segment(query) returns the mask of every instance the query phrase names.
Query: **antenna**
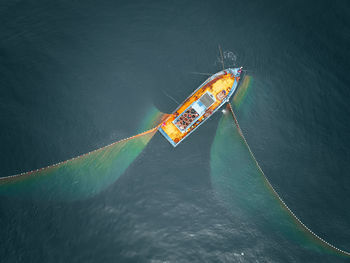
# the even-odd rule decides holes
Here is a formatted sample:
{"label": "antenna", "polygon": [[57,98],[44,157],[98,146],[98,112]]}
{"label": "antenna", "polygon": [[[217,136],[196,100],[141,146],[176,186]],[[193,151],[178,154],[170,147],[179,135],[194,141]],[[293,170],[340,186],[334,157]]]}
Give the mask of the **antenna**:
{"label": "antenna", "polygon": [[220,45],[218,45],[219,50],[221,59],[221,62],[223,70],[225,69],[224,62],[224,60],[222,50]]}

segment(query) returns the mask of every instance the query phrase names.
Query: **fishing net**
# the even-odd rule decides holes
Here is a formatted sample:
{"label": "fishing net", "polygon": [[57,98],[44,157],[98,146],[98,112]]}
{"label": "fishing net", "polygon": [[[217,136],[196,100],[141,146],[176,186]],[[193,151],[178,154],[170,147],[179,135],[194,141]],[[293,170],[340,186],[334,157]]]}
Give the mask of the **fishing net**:
{"label": "fishing net", "polygon": [[32,198],[44,200],[63,200],[68,201],[79,199],[83,199],[97,194],[117,180],[141,152],[146,146],[157,130],[157,126],[166,115],[161,113],[153,108],[146,114],[141,127],[148,130],[137,135],[118,141],[106,146],[63,162],[58,163],[47,167],[16,175],[0,178],[0,194],[26,198]]}
{"label": "fishing net", "polygon": [[[255,219],[260,219],[258,223],[262,229],[269,230],[274,233],[278,233],[288,240],[294,241],[294,244],[300,245],[305,248],[315,250],[319,252],[324,251],[350,256],[348,252],[341,250],[330,244],[317,235],[301,222],[297,216],[291,211],[270,183],[262,170],[248,144],[239,125],[231,105],[229,103],[226,112],[221,118],[219,122],[217,131],[211,148],[210,161],[211,180],[213,188],[218,198],[232,211],[242,211],[250,217]],[[238,92],[238,96],[233,99],[235,107],[239,106],[245,94]],[[244,93],[247,91],[250,80],[243,81]]]}

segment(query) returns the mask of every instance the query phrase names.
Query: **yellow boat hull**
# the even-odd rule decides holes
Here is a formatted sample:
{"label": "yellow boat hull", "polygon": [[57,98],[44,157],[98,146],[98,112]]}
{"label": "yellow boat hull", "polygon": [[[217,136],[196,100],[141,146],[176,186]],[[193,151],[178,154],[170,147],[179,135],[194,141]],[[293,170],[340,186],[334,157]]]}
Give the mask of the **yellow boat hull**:
{"label": "yellow boat hull", "polygon": [[241,68],[237,68],[233,69],[229,68],[215,74],[209,78],[199,87],[171,114],[163,122],[158,129],[163,136],[175,147],[204,122],[224,104],[228,101],[235,91],[239,82],[241,72]]}

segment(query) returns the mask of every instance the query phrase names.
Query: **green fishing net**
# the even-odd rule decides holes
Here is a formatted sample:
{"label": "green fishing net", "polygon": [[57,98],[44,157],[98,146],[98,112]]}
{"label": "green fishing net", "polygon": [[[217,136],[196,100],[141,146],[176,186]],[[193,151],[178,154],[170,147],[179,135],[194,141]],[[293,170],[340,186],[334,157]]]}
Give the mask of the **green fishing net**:
{"label": "green fishing net", "polygon": [[[229,104],[226,111],[222,116],[219,122],[217,130],[211,149],[210,158],[210,166],[212,186],[218,199],[231,211],[242,211],[248,217],[258,221],[261,229],[278,233],[288,240],[307,249],[311,249],[315,251],[335,253],[349,256],[350,254],[335,247],[318,236],[305,226],[287,206],[272,186],[263,172],[253,154],[240,128],[236,117],[230,104]],[[242,100],[245,96],[251,82],[250,78],[244,80],[241,86],[233,100],[233,104],[236,110],[241,104]]]}
{"label": "green fishing net", "polygon": [[154,128],[162,119],[164,115],[152,107],[147,113],[139,130],[147,131],[126,139],[121,140],[104,147],[60,163],[36,170],[9,177],[0,178],[0,195],[28,198],[33,198],[41,200],[64,200],[69,201],[86,198],[97,194],[117,180],[142,151],[158,129]]}

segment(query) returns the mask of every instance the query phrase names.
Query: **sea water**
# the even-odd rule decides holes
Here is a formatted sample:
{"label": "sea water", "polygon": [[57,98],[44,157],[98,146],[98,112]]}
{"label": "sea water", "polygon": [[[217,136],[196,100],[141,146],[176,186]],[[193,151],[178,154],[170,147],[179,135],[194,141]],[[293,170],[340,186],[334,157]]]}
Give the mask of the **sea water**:
{"label": "sea water", "polygon": [[[15,1],[0,4],[0,106],[1,110],[0,149],[0,176],[4,177],[56,163],[134,135],[147,120],[144,116],[153,105],[161,112],[171,113],[178,105],[165,94],[182,101],[207,78],[190,72],[214,73],[220,70],[218,44],[223,48],[226,66],[243,66],[252,81],[235,110],[245,136],[264,172],[279,194],[299,218],[317,234],[332,244],[344,250],[350,250],[349,178],[350,148],[349,76],[350,6],[346,1],[175,1],[98,1],[69,1],[49,2],[40,0],[27,2]],[[235,195],[219,195],[220,184],[214,183],[211,162],[212,149],[221,121],[222,113],[218,112],[207,122],[175,149],[158,133],[116,181],[93,196],[77,200],[47,200],[44,194],[39,201],[24,196],[2,195],[0,200],[0,262],[347,262],[346,258],[315,247],[314,240],[290,234],[285,226],[292,222],[278,224],[277,219],[262,212],[259,202],[274,204],[272,193],[268,191],[255,203],[254,183],[244,187],[248,160],[244,158],[240,164],[229,168],[234,177],[222,183]],[[237,147],[226,154],[243,155],[244,150]],[[228,139],[239,145],[239,138]]]}

